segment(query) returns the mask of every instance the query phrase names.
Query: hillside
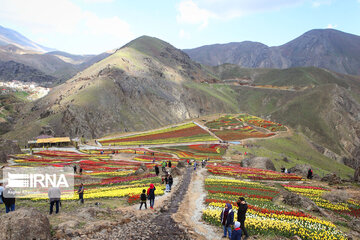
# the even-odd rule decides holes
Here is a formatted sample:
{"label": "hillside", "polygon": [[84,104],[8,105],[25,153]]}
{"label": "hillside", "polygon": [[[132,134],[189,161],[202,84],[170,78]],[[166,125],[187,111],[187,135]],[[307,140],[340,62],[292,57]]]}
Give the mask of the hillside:
{"label": "hillside", "polygon": [[53,51],[55,49],[48,48],[34,42],[17,32],[11,29],[10,29],[0,26],[0,46],[9,45],[9,44],[14,45],[21,48],[34,51],[43,52]]}
{"label": "hillside", "polygon": [[211,90],[209,86],[198,83],[216,77],[209,71],[205,71],[202,66],[191,61],[187,55],[169,44],[158,39],[144,36],[133,41],[123,47],[110,56],[88,68],[63,84],[54,88],[49,95],[25,107],[26,116],[18,121],[15,127],[16,131],[8,134],[7,137],[20,138],[26,140],[42,133],[44,129],[49,129],[56,135],[84,136],[90,138],[98,137],[114,132],[124,132],[136,130],[144,130],[162,126],[211,113],[237,111],[237,106],[232,102],[231,91]]}
{"label": "hillside", "polygon": [[261,43],[245,41],[246,42],[236,42],[225,44],[216,44],[204,46],[192,49],[186,49],[184,50],[193,60],[203,64],[214,66],[226,63],[236,64],[242,67],[251,68],[276,68],[283,69],[293,67],[307,67],[311,66],[321,68],[325,68],[340,73],[356,75],[360,75],[360,36],[347,33],[332,29],[316,29],[307,32],[295,39],[281,46],[269,47]]}

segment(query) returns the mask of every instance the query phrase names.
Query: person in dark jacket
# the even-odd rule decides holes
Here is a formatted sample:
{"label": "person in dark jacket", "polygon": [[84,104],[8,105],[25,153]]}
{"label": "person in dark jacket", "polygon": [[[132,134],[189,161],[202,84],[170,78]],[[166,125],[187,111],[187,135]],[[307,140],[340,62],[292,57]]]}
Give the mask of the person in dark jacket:
{"label": "person in dark jacket", "polygon": [[240,222],[236,221],[234,224],[234,230],[232,232],[231,236],[231,240],[241,240],[242,235],[242,231],[240,227],[241,223],[240,225]]}
{"label": "person in dark jacket", "polygon": [[155,172],[158,177],[159,174],[159,168],[156,164],[155,166]]}
{"label": "person in dark jacket", "polygon": [[84,193],[84,188],[83,183],[81,183],[77,192],[79,195],[79,202],[82,204],[84,204],[84,197],[83,199]]}
{"label": "person in dark jacket", "polygon": [[172,178],[171,173],[168,178],[169,189],[171,192],[171,188],[173,184],[173,176]]}
{"label": "person in dark jacket", "polygon": [[146,191],[147,190],[143,189],[142,194],[140,196],[140,205],[139,210],[141,210],[143,204],[145,205],[145,209],[147,209],[147,202],[146,204],[147,197],[145,193]]}
{"label": "person in dark jacket", "polygon": [[1,196],[6,209],[6,213],[9,213],[11,211],[15,211],[15,192],[12,188],[6,187],[5,188],[2,195]]}
{"label": "person in dark jacket", "polygon": [[230,239],[231,237],[231,227],[234,223],[234,213],[232,209],[232,205],[230,203],[226,203],[225,207],[222,212],[220,218],[221,223],[223,227],[224,233],[223,238],[227,238],[227,232]]}
{"label": "person in dark jacket", "polygon": [[312,169],[310,169],[308,170],[307,179],[312,179],[313,177],[313,173]]}
{"label": "person in dark jacket", "polygon": [[150,209],[153,209],[155,198],[155,192],[156,188],[155,188],[154,184],[150,184],[150,186],[147,191],[147,195],[149,200],[150,200]]}
{"label": "person in dark jacket", "polygon": [[246,203],[244,198],[242,197],[240,197],[237,202],[238,208],[238,217],[237,219],[239,223],[240,221],[240,226],[242,230],[242,232],[245,236],[244,240],[248,238],[249,236],[246,230],[245,225],[246,213],[248,208],[247,203]]}
{"label": "person in dark jacket", "polygon": [[168,167],[171,168],[172,164],[170,160],[168,162]]}

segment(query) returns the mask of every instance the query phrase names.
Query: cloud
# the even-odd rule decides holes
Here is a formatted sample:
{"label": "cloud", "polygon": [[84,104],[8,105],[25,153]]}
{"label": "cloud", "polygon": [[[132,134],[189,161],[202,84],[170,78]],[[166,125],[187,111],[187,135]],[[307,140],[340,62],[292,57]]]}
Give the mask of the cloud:
{"label": "cloud", "polygon": [[210,18],[215,16],[210,12],[204,9],[200,9],[196,3],[195,3],[191,0],[187,0],[182,2],[178,5],[178,9],[179,13],[177,16],[177,20],[179,23],[196,24],[200,24],[201,27],[206,27],[208,24],[209,17]]}
{"label": "cloud", "polygon": [[113,0],[82,0],[83,2],[88,3],[110,3],[115,1]]}
{"label": "cloud", "polygon": [[186,40],[190,39],[190,34],[184,30],[182,28],[179,32],[179,37],[183,39],[188,39]]}
{"label": "cloud", "polygon": [[335,25],[331,24],[328,24],[326,28],[329,29],[333,29],[337,28],[337,27],[336,23]]}
{"label": "cloud", "polygon": [[[98,52],[119,47],[134,37],[129,24],[118,17],[99,17],[96,13],[82,9],[70,0],[34,0],[30,1],[16,0],[0,0],[0,23],[9,22],[13,25],[21,26],[21,28],[27,28],[32,34],[37,36],[36,39],[57,39],[67,39],[69,48],[72,41],[88,43],[99,39],[103,43],[101,47],[99,43],[94,43],[94,48],[88,50],[87,52]],[[54,45],[50,42],[41,42],[41,44],[46,44],[50,47],[60,48]],[[82,49],[86,44],[77,47],[82,53],[87,51]],[[107,0],[85,0],[88,1],[109,1]]]}
{"label": "cloud", "polygon": [[330,5],[332,4],[332,0],[315,0],[317,1],[312,1],[312,7],[316,7],[315,8],[325,5]]}
{"label": "cloud", "polygon": [[290,1],[286,0],[271,0],[273,1],[265,0],[183,0],[178,4],[177,8],[178,12],[177,19],[178,23],[194,24],[198,25],[202,28],[207,26],[210,20],[227,20],[252,14],[261,12],[278,10],[283,8],[295,6],[302,3],[307,0],[294,0]]}

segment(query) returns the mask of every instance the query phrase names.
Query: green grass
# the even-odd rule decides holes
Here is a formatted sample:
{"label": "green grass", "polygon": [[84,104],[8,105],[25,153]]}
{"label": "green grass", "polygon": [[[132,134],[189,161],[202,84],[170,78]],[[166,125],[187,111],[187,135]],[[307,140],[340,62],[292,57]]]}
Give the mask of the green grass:
{"label": "green grass", "polygon": [[[308,164],[312,166],[316,175],[323,176],[330,172],[334,172],[338,174],[343,178],[348,178],[354,174],[354,170],[349,167],[339,163],[325,156],[313,149],[303,136],[298,134],[295,134],[290,137],[261,140],[255,142],[256,147],[252,148],[244,148],[241,146],[234,146],[229,152],[234,152],[234,150],[244,152],[248,152],[257,156],[266,157],[270,158],[278,170],[282,167],[290,168],[298,164]],[[282,161],[285,155],[291,162]]]}

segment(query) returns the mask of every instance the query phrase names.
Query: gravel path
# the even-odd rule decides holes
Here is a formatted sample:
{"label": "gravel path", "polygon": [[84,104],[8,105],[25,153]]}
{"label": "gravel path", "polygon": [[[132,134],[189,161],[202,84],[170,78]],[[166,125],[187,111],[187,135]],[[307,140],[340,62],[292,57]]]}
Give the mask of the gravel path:
{"label": "gravel path", "polygon": [[163,206],[157,209],[144,211],[144,215],[135,214],[130,218],[131,222],[117,226],[111,230],[104,230],[96,233],[89,239],[139,239],[180,240],[186,240],[191,239],[181,226],[173,220],[172,215],[178,211],[179,206],[185,195],[188,189],[191,179],[192,168],[186,168],[184,175],[172,193],[170,200],[163,204]]}

